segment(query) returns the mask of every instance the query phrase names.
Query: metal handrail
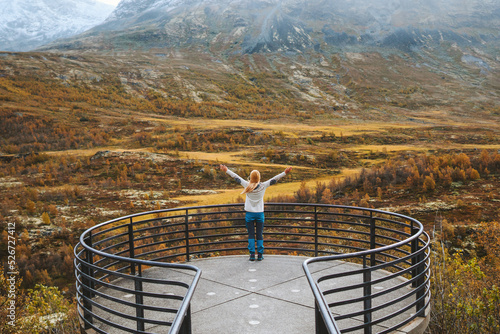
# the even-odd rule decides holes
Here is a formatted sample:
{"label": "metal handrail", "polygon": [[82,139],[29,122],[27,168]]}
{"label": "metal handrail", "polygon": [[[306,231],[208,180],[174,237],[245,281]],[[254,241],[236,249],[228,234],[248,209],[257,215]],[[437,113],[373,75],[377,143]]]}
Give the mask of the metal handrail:
{"label": "metal handrail", "polygon": [[[170,326],[169,333],[190,333],[190,302],[201,274],[197,267],[174,262],[189,262],[192,258],[218,255],[241,254],[247,252],[243,204],[227,204],[176,208],[139,213],[118,218],[93,226],[81,234],[79,243],[75,249],[75,264],[77,280],[77,299],[80,317],[84,326],[106,334],[106,326],[129,332],[148,333],[146,326]],[[389,315],[373,320],[371,314],[393,304],[371,307],[372,300],[384,293],[371,294],[372,271],[385,269],[393,272],[389,277],[405,277],[406,283],[394,286],[390,290],[399,290],[410,285],[414,288],[411,293],[402,299],[416,297],[408,308],[416,308],[416,315],[389,328],[399,328],[417,316],[421,316],[428,306],[429,300],[428,238],[419,222],[407,216],[372,209],[321,204],[297,203],[267,203],[266,208],[266,250],[280,254],[291,254],[314,256],[304,262],[303,267],[316,301],[316,333],[341,333],[336,318],[340,320],[362,314],[366,321],[355,329],[362,328],[370,334],[373,326],[400,315]],[[344,273],[339,276],[362,275],[365,280],[362,284],[352,285],[347,289],[361,289],[367,293],[354,301],[362,302],[366,307],[351,314],[332,315],[331,308],[337,304],[328,300],[335,294],[335,290],[322,291],[321,284],[338,277],[332,274],[314,278],[308,266],[314,263],[337,260],[362,263],[363,267],[355,271]],[[187,283],[173,280],[163,280],[144,277],[143,272],[146,267],[167,268],[195,273],[191,282]],[[142,289],[145,284],[175,285],[186,289],[183,294],[167,296]],[[182,300],[181,304],[171,308],[145,305],[144,297]],[[175,319],[168,321],[144,316],[149,311],[175,313]],[[112,295],[118,291],[136,296],[135,303]],[[119,285],[119,280],[133,282],[134,288],[125,288]],[[122,306],[135,308],[135,315],[119,311]],[[136,322],[136,328],[130,328],[130,322]],[[353,327],[341,331],[353,331]],[[119,324],[115,318],[123,319]]]}
{"label": "metal handrail", "polygon": [[[388,333],[402,327],[410,322],[418,316],[425,316],[425,312],[428,307],[430,302],[429,251],[429,237],[424,231],[422,224],[414,219],[400,214],[390,213],[393,216],[405,219],[418,226],[418,230],[410,237],[393,244],[377,248],[349,254],[341,254],[309,259],[303,262],[303,269],[305,273],[316,300],[316,311],[320,313],[324,323],[317,327],[316,333],[321,334],[325,333],[334,334],[346,333],[364,328],[364,333],[372,333],[372,326],[373,326],[401,313],[410,308],[416,306],[417,310],[415,315],[400,322],[380,332],[381,333]],[[336,321],[330,321],[332,314],[330,307],[334,305],[346,304],[370,300],[375,297],[395,290],[395,288],[373,295],[370,292],[369,297],[356,298],[340,303],[328,303],[325,298],[325,293],[319,288],[318,283],[334,278],[341,277],[345,277],[346,273],[330,276],[324,276],[314,279],[308,266],[314,263],[333,261],[343,261],[354,258],[364,258],[363,265],[366,269],[366,260],[369,256],[377,254],[382,254],[388,251],[396,249],[409,243],[420,241],[420,236],[424,236],[426,240],[423,247],[405,258],[412,258],[423,252],[425,253],[425,257],[420,260],[415,266],[425,267],[421,272],[409,282],[411,283],[425,275],[425,278],[415,290],[421,289],[425,286],[425,292],[418,297],[416,302],[399,311],[375,321],[369,318],[361,325],[340,330]],[[351,313],[336,317],[338,319],[346,319],[361,315],[369,314],[382,308],[387,306],[388,304],[372,308],[370,301],[368,309]],[[380,269],[391,264],[386,263],[367,269],[372,270]],[[399,301],[413,294],[412,292],[396,300],[393,300],[391,304]],[[369,210],[373,213],[389,214],[387,212],[376,210]],[[350,288],[355,288],[364,287],[367,282],[354,286]],[[349,288],[343,287],[334,289],[337,291],[344,291]],[[403,274],[409,272],[412,268],[401,271]],[[404,286],[409,283],[403,283]]]}
{"label": "metal handrail", "polygon": [[[176,315],[172,323],[150,320],[149,323],[166,324],[170,326],[169,333],[175,334],[180,333],[191,333],[190,324],[188,329],[182,329],[186,316],[190,316],[190,303],[201,275],[201,270],[195,266],[182,264],[170,263],[166,263],[144,260],[127,258],[104,252],[95,249],[86,243],[85,237],[90,231],[113,222],[119,221],[122,219],[116,219],[109,222],[98,225],[84,232],[80,237],[80,241],[75,248],[74,252],[75,256],[75,266],[77,289],[77,302],[79,309],[79,314],[85,329],[92,329],[100,333],[108,333],[93,324],[92,317],[95,317],[103,323],[121,330],[135,333],[139,332],[146,333],[143,328],[135,330],[129,329],[104,319],[92,312],[92,308],[88,307],[89,302],[95,306],[97,305],[91,300],[93,295],[99,295],[115,301],[124,305],[131,305],[133,304],[103,294],[91,286],[97,284],[109,287],[113,286],[105,281],[96,280],[82,269],[84,265],[93,270],[107,271],[107,269],[100,268],[83,260],[84,252],[88,252],[102,257],[130,263],[130,268],[137,266],[140,267],[144,266],[193,271],[195,275],[189,285],[178,282],[158,279],[150,279],[140,278],[141,281],[156,281],[158,284],[183,286],[187,288],[186,294],[182,299],[182,303],[177,310],[172,310],[167,308],[155,307],[150,307],[147,309],[166,312],[170,312],[175,311]],[[141,321],[140,317],[131,317],[108,308],[109,313],[117,315],[123,318],[133,319],[139,323]],[[141,291],[141,296],[147,296],[159,298],[164,298],[161,295],[152,293],[145,293]],[[115,289],[130,292],[135,292],[128,290],[115,287]],[[83,284],[82,278],[92,281]],[[124,274],[113,273],[117,276],[126,277]],[[83,291],[87,291],[87,296]],[[170,299],[176,299],[174,296]]]}

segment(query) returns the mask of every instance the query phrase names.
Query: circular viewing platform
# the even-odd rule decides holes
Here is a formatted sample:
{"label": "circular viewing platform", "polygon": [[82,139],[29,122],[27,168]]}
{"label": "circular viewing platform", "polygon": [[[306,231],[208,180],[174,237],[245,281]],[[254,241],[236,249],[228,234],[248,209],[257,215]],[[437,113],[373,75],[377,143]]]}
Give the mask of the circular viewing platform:
{"label": "circular viewing platform", "polygon": [[89,333],[377,333],[423,333],[428,323],[430,294],[429,289],[429,238],[418,221],[402,215],[363,208],[308,204],[274,203],[266,205],[266,225],[264,234],[266,253],[263,261],[249,262],[242,204],[183,208],[155,211],[119,218],[96,226],[83,233],[75,251],[78,309],[83,330]]}

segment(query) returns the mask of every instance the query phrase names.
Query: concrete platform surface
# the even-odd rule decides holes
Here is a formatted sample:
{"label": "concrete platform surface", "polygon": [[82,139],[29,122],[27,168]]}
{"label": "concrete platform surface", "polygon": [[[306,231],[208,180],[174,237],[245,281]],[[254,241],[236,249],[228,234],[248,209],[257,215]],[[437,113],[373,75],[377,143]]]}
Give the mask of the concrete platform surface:
{"label": "concrete platform surface", "polygon": [[[253,333],[264,334],[302,334],[315,332],[314,298],[302,268],[302,264],[306,257],[290,256],[266,255],[263,261],[249,262],[247,256],[227,256],[192,260],[190,264],[199,267],[202,271],[201,279],[196,289],[191,305],[193,334],[249,334]],[[143,274],[144,277],[173,279],[189,282],[193,274],[178,271],[154,268],[146,270]],[[342,262],[316,264],[310,268],[314,276],[354,269],[357,265]],[[363,319],[349,319],[341,327],[361,324]],[[149,332],[163,333],[167,330],[150,325],[145,328]],[[121,325],[134,329],[135,323],[120,320]],[[163,287],[144,285],[144,292],[153,289],[157,291]],[[122,296],[117,291],[115,297],[132,301],[131,295]],[[120,285],[131,288],[133,283],[124,280]],[[373,279],[388,273],[374,273]],[[116,303],[113,307],[121,307],[120,312],[129,312]],[[122,332],[107,328],[103,329],[112,333]],[[377,292],[389,286],[376,286]],[[102,315],[113,322],[113,315]],[[385,301],[396,297],[393,295],[387,295]],[[399,296],[411,288],[409,288],[398,292]],[[384,327],[376,327],[374,333],[380,331]],[[403,317],[409,317],[412,312],[408,311]],[[349,292],[349,298],[353,298],[353,292]],[[165,294],[176,292],[165,290]],[[395,333],[409,333],[403,330]],[[165,314],[160,315],[165,320]]]}

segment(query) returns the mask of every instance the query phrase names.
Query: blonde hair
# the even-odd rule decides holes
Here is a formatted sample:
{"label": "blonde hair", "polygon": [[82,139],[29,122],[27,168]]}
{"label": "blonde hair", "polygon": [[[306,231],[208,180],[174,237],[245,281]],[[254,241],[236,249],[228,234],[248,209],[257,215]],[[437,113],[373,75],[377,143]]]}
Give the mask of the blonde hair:
{"label": "blonde hair", "polygon": [[241,194],[245,194],[251,192],[256,188],[260,181],[260,172],[257,170],[253,170],[250,174],[250,178],[249,183],[246,188],[245,188]]}

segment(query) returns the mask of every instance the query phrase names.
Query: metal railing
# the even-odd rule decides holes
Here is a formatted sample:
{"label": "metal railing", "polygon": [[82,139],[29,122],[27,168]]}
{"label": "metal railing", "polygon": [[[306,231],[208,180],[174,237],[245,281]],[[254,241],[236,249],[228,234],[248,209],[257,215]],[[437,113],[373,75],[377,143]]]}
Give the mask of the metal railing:
{"label": "metal railing", "polygon": [[[191,333],[190,302],[201,273],[196,267],[180,263],[196,258],[248,253],[243,204],[189,207],[152,211],[119,218],[95,226],[84,232],[75,250],[75,261],[78,310],[84,327],[102,333],[121,331],[139,333],[161,332],[176,333]],[[316,299],[316,333],[339,333],[338,321],[363,317],[360,325],[344,328],[342,332],[362,329],[370,334],[375,325],[386,330],[403,326],[424,313],[429,303],[429,281],[428,238],[419,222],[409,217],[371,209],[317,204],[281,203],[268,203],[265,208],[266,216],[264,235],[266,251],[274,254],[315,256],[304,262],[304,269]],[[363,281],[342,288],[351,291],[362,290],[364,295],[350,299],[332,300],[342,289],[332,287],[330,283],[341,277],[351,277],[363,276]],[[319,276],[309,268],[317,263],[337,263],[340,259],[360,269]],[[402,312],[397,311],[388,314],[388,310],[395,305],[399,308],[404,301],[407,305],[400,309],[415,308],[415,316],[400,319]],[[379,297],[395,291],[404,292],[397,300],[382,304],[376,303]],[[337,310],[349,304],[355,306],[362,304],[362,308],[345,314]],[[150,277],[146,268],[161,267],[162,277]],[[372,293],[373,289],[382,284],[392,284],[383,292]],[[398,323],[388,326],[383,323],[395,319]]]}
{"label": "metal railing", "polygon": [[[324,226],[320,229],[326,235],[348,229],[356,229],[354,233],[365,238],[353,239],[350,243],[362,242],[362,247],[347,247],[356,252],[308,259],[302,265],[316,300],[316,334],[334,334],[361,331],[366,334],[376,333],[391,333],[403,327],[419,317],[425,317],[430,303],[430,285],[429,238],[420,222],[407,216],[376,210],[360,208],[351,208],[361,213],[357,215],[332,214],[336,219],[320,220],[328,225],[342,225],[342,228]],[[323,271],[315,278],[309,268],[315,264],[336,262],[352,262],[359,265],[349,267],[339,273],[330,273]],[[404,312],[414,309],[413,315],[409,316]],[[335,237],[324,236],[324,238],[339,239]],[[347,323],[343,327],[339,324],[343,322]]]}
{"label": "metal railing", "polygon": [[[118,232],[124,225],[112,226],[121,220],[115,220],[99,225],[86,231],[80,238],[80,242],[75,248],[75,267],[78,310],[83,330],[92,329],[99,333],[127,332],[134,333],[151,333],[150,330],[164,332],[163,328],[167,328],[169,333],[191,334],[191,312],[190,303],[202,271],[195,266],[137,259],[135,255],[134,216],[128,216],[130,221],[127,225],[128,232],[122,233]],[[166,276],[183,272],[193,272],[195,275],[187,275],[184,280],[156,278],[143,275],[144,270],[152,267],[161,268]],[[117,248],[124,243],[119,241],[124,237],[128,238],[126,251],[110,252],[114,247],[104,245],[117,241]],[[105,227],[106,229],[93,233],[94,231]],[[157,307],[158,300],[163,304]]]}

